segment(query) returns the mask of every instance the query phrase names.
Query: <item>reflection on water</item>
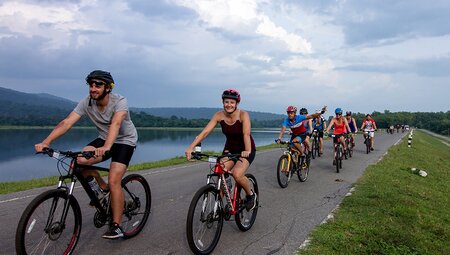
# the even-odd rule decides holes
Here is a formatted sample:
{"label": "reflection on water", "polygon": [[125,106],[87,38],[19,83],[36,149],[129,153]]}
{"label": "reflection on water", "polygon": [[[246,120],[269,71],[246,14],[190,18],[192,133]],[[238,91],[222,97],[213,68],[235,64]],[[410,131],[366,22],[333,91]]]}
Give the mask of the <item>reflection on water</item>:
{"label": "reflection on water", "polygon": [[[56,165],[56,161],[46,156],[39,155],[35,155],[34,148],[34,144],[40,142],[50,133],[51,129],[11,129],[7,130],[0,130],[0,146],[2,153],[0,153],[0,182],[23,180],[57,175]],[[132,159],[131,164],[153,161],[179,156],[183,156],[185,148],[190,144],[199,131],[172,130],[146,130],[138,129],[139,138],[137,148]],[[61,150],[80,150],[89,142],[96,138],[98,133],[95,129],[73,129],[52,144],[52,147]],[[225,141],[224,135],[219,131],[214,131],[202,143],[203,150],[208,150],[221,151]],[[277,131],[272,132],[262,131],[254,131],[252,134],[255,140],[256,146],[266,145],[272,143],[277,136]],[[106,162],[101,165],[107,165]]]}

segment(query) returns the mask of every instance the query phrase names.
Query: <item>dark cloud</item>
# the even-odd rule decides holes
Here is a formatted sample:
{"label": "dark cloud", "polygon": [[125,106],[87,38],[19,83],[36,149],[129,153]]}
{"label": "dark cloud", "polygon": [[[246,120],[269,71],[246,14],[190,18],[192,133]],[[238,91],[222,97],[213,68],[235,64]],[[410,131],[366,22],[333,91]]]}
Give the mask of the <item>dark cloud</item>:
{"label": "dark cloud", "polygon": [[343,27],[347,44],[355,46],[360,45],[372,45],[390,43],[417,37],[428,36],[440,36],[450,34],[450,27],[442,24],[450,24],[450,15],[448,15],[450,8],[448,1],[433,1],[433,3],[418,0],[410,1],[393,1],[389,2],[381,1],[372,1],[368,0],[362,1],[356,1],[346,1],[339,10],[335,19],[335,22]]}

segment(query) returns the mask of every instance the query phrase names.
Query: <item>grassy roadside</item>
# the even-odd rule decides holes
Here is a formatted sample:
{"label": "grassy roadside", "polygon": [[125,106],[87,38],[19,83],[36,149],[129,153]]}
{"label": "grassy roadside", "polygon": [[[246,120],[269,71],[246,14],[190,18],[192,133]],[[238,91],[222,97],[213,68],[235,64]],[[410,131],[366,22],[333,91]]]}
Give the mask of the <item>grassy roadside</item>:
{"label": "grassy roadside", "polygon": [[[421,132],[415,132],[412,141],[412,149],[407,147],[407,137],[398,145],[392,147],[382,161],[375,165],[369,166],[362,177],[355,185],[355,191],[352,196],[346,197],[335,214],[334,219],[325,224],[319,226],[310,234],[311,241],[309,245],[297,253],[303,255],[318,254],[450,254],[450,163],[450,152],[449,147],[433,137]],[[428,173],[428,177],[422,177],[411,172],[411,167],[422,169]]]}
{"label": "grassy roadside", "polygon": [[[50,186],[55,185],[58,181],[59,176],[54,176],[52,177],[48,177],[42,178],[23,181],[11,182],[4,182],[0,183],[0,194],[5,194],[22,191],[34,188]],[[133,165],[129,166],[128,172],[132,172],[141,170],[158,168],[168,166],[183,164],[188,164],[185,157],[174,157],[174,158],[163,160],[151,162],[147,162]],[[263,150],[274,148],[278,148],[280,145],[274,144],[270,145],[256,147],[258,151]],[[103,175],[107,175],[104,172]]]}

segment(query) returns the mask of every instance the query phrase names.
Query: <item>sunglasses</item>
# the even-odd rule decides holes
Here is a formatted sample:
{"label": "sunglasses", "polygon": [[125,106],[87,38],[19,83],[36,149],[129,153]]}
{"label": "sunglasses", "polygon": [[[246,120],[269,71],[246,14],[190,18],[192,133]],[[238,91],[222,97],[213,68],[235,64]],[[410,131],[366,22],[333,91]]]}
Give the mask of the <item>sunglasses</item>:
{"label": "sunglasses", "polygon": [[295,114],[295,112],[293,111],[288,111],[287,114]]}
{"label": "sunglasses", "polygon": [[342,113],[336,113],[337,117],[338,116],[342,115]]}
{"label": "sunglasses", "polygon": [[106,83],[102,81],[95,80],[91,80],[87,82],[87,86],[88,84],[91,88],[92,86],[92,85],[96,87],[97,88],[99,88],[105,85],[106,85]]}

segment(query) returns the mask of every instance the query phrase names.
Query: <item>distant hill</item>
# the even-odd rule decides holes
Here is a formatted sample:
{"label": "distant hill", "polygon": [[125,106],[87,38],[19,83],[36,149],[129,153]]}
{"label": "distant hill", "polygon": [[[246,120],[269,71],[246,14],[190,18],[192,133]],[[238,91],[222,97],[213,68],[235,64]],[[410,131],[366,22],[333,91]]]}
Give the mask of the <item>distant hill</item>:
{"label": "distant hill", "polygon": [[[10,89],[0,87],[0,125],[31,125],[36,126],[55,125],[73,110],[77,103],[67,99],[44,93],[37,94],[20,92]],[[144,108],[129,107],[132,114],[135,124],[141,126],[174,126],[178,127],[183,126],[189,127],[198,126],[204,126],[204,122],[210,119],[219,108],[178,108],[174,107]],[[268,126],[272,126],[272,122],[278,125],[284,116],[280,114],[258,112],[248,111],[252,120],[260,121],[260,125],[264,127]],[[89,125],[89,121],[83,120],[78,125]],[[201,122],[190,120],[202,120]],[[259,126],[252,123],[252,126]]]}
{"label": "distant hill", "polygon": [[[165,118],[169,118],[175,116],[179,118],[194,119],[209,119],[218,111],[222,108],[209,108],[203,107],[195,108],[185,107],[181,108],[177,107],[166,107],[144,108],[135,108],[131,107],[130,110],[137,112],[143,112],[151,115]],[[284,118],[284,115],[271,113],[263,112],[248,111],[251,118],[253,120],[265,121],[270,120],[280,120]]]}
{"label": "distant hill", "polygon": [[67,109],[71,110],[75,107],[76,103],[70,100],[45,93],[34,94],[21,92],[10,89],[0,87],[0,102],[3,104],[9,104],[29,106],[39,106],[56,107],[62,109]]}

